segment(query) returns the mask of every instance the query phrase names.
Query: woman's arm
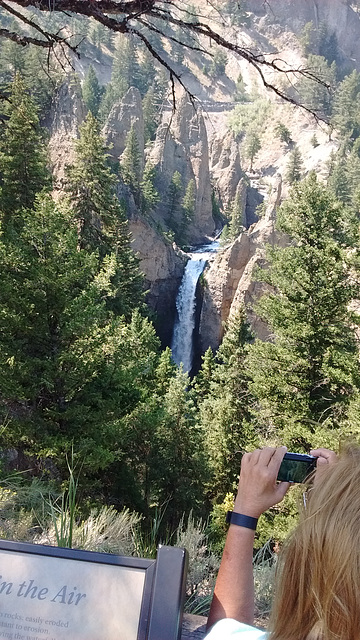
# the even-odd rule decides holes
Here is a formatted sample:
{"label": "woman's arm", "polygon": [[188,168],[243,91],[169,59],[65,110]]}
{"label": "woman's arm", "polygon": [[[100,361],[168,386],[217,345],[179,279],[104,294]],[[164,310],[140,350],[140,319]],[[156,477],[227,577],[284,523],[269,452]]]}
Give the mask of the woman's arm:
{"label": "woman's arm", "polygon": [[[255,531],[234,524],[230,524],[222,559],[216,583],[207,625],[208,629],[219,620],[223,618],[231,618],[252,625],[254,617],[254,594],[252,561]],[[234,511],[250,517],[257,518],[265,511],[282,500],[289,487],[289,482],[277,483],[277,476],[281,462],[286,451],[286,447],[274,448],[267,447],[261,450],[257,450],[243,456],[237,496],[235,500]]]}

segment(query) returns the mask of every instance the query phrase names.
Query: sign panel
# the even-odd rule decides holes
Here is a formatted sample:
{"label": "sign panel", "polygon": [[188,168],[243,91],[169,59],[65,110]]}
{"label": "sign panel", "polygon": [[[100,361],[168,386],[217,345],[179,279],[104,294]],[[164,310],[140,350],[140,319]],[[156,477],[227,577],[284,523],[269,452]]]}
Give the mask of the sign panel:
{"label": "sign panel", "polygon": [[[87,562],[70,558],[19,552],[0,549],[0,639],[15,640],[137,640],[140,616],[143,599],[146,573],[143,569],[91,561]],[[92,554],[88,553],[89,560]]]}
{"label": "sign panel", "polygon": [[0,540],[0,640],[179,640],[185,589],[187,554],[184,549],[159,545],[156,561],[145,559]]}

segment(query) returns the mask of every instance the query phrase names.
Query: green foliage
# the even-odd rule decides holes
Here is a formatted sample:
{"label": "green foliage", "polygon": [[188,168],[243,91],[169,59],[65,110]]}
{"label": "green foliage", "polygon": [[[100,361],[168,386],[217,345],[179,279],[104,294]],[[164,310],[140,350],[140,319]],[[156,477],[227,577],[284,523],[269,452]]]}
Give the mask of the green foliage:
{"label": "green foliage", "polygon": [[296,145],[295,145],[290,155],[288,163],[286,169],[285,178],[290,185],[301,180],[303,169],[303,165],[300,151]]}
{"label": "green foliage", "polygon": [[244,204],[243,189],[240,183],[236,191],[235,197],[230,209],[230,218],[228,228],[227,239],[233,239],[237,238],[244,228]]}
{"label": "green foliage", "polygon": [[145,166],[140,186],[141,190],[141,209],[144,214],[148,213],[155,208],[160,200],[159,194],[154,185],[155,185],[156,169],[149,160]]}
{"label": "green foliage", "polygon": [[154,86],[151,86],[145,95],[142,105],[143,105],[144,128],[144,132],[145,144],[150,141],[154,140],[156,132],[159,122],[159,111],[158,106],[156,103],[157,98],[155,92]]}
{"label": "green foliage", "polygon": [[0,199],[0,214],[5,232],[10,219],[14,225],[21,208],[32,208],[37,193],[44,188],[49,188],[51,183],[47,165],[47,159],[44,147],[44,136],[39,126],[39,121],[36,106],[27,91],[24,83],[20,75],[16,75],[11,88],[11,100],[5,102],[2,107],[5,118],[7,118],[5,126],[0,137],[0,172],[1,176]]}
{"label": "green foliage", "polygon": [[227,59],[227,54],[219,48],[214,54],[208,67],[206,67],[207,74],[212,78],[218,78],[225,73],[226,69]]}
{"label": "green foliage", "polygon": [[168,389],[162,397],[161,404],[163,413],[158,422],[158,430],[157,505],[167,503],[167,521],[173,530],[183,513],[189,514],[192,509],[199,514],[206,514],[204,496],[204,484],[208,478],[207,462],[203,446],[204,438],[203,429],[196,423],[196,414],[192,394],[189,390],[189,376],[178,369],[174,377],[170,379]]}
{"label": "green foliage", "polygon": [[260,135],[271,112],[271,105],[267,100],[260,98],[255,98],[250,104],[241,104],[237,105],[229,117],[229,125],[235,134],[242,134],[251,131],[259,135]]}
{"label": "green foliage", "polygon": [[280,140],[282,142],[289,144],[292,142],[291,136],[291,132],[289,130],[282,122],[278,122],[275,128],[275,134]]}
{"label": "green foliage", "polygon": [[196,197],[196,184],[193,178],[188,182],[182,202],[182,220],[180,226],[179,233],[178,244],[186,244],[188,236],[188,229],[190,225],[194,220],[195,215]]}
{"label": "green foliage", "polygon": [[302,30],[300,37],[300,41],[302,45],[304,54],[309,57],[315,54],[323,57],[330,65],[334,62],[337,62],[339,58],[339,53],[337,37],[335,32],[330,33],[326,22],[322,21],[316,29],[313,22],[306,23]]}
{"label": "green foliage", "polygon": [[250,172],[253,168],[253,162],[257,154],[261,148],[261,142],[259,136],[255,132],[250,130],[246,135],[245,143],[244,147],[245,157],[250,160]]}
{"label": "green foliage", "polygon": [[226,0],[226,2],[222,5],[221,10],[225,12],[229,16],[231,25],[242,26],[249,26],[250,22],[250,17],[247,11],[247,0],[238,0],[235,3],[230,0]]}
{"label": "green foliage", "polygon": [[136,204],[139,204],[140,198],[141,166],[142,161],[139,143],[134,126],[133,124],[127,136],[125,149],[121,159],[121,174],[124,181],[130,188],[135,200]]}
{"label": "green foliage", "polygon": [[85,106],[88,111],[90,111],[95,118],[98,114],[103,91],[99,83],[96,74],[91,64],[86,75],[84,81],[82,88],[82,93]]}
{"label": "green foliage", "polygon": [[200,392],[199,409],[200,423],[205,433],[205,443],[209,458],[212,477],[209,487],[210,495],[218,501],[223,499],[227,492],[232,491],[239,472],[241,453],[244,447],[255,441],[250,424],[250,397],[248,391],[248,377],[244,367],[250,336],[249,328],[245,318],[244,310],[240,310],[230,321],[222,343],[218,351],[215,363],[211,362],[211,355],[208,351],[203,361],[203,365],[208,371],[201,369],[196,383]]}
{"label": "green foliage", "polygon": [[360,134],[360,113],[359,109],[360,83],[360,74],[354,70],[350,75],[346,76],[337,89],[334,100],[332,123],[335,128],[339,130],[340,134],[344,137],[348,135],[354,140],[358,138]]}
{"label": "green foliage", "polygon": [[[356,317],[349,310],[349,303],[358,292],[351,274],[351,262],[354,257],[353,251],[357,241],[357,218],[337,202],[329,191],[317,182],[315,175],[311,174],[307,180],[294,186],[290,199],[280,209],[277,228],[292,237],[292,244],[286,248],[273,247],[268,250],[269,269],[261,271],[261,279],[272,287],[261,299],[256,311],[269,325],[275,342],[256,341],[249,351],[248,366],[252,377],[251,390],[258,402],[257,419],[266,435],[297,450],[308,450],[311,446],[337,439],[336,432],[346,417],[349,401],[358,384],[356,342],[354,332]],[[334,436],[325,434],[334,429]]]}
{"label": "green foliage", "polygon": [[67,170],[69,202],[75,219],[79,223],[80,247],[90,251],[98,251],[101,259],[112,253],[112,257],[107,259],[107,268],[113,289],[110,307],[119,314],[125,314],[128,319],[134,308],[142,302],[142,280],[138,268],[138,262],[130,248],[130,238],[124,208],[115,194],[116,178],[107,165],[107,149],[99,133],[98,123],[92,115],[88,114],[87,118],[80,130],[80,138],[75,143],[75,162]]}
{"label": "green foliage", "polygon": [[[336,86],[336,62],[329,64],[323,56],[310,54],[307,63],[307,67],[310,72],[314,74],[314,79],[302,77],[297,86],[300,97],[305,106],[314,111],[318,111],[324,116],[328,117],[331,115],[333,106],[332,95]],[[322,80],[319,83],[318,79]]]}
{"label": "green foliage", "polygon": [[234,95],[234,100],[241,103],[243,102],[247,102],[249,101],[249,97],[247,93],[245,84],[242,76],[240,72],[236,81],[236,89]]}
{"label": "green foliage", "polygon": [[138,59],[136,44],[133,36],[129,35],[118,34],[115,43],[115,51],[114,53],[111,80],[114,90],[114,94],[117,100],[121,99],[126,93],[130,86],[139,88],[140,84],[140,69]]}

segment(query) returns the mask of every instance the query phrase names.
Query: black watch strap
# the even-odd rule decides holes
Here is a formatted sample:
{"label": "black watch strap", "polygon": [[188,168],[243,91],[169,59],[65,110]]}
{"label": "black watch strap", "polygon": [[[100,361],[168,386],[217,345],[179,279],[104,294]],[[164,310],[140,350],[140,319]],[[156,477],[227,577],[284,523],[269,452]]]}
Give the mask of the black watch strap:
{"label": "black watch strap", "polygon": [[247,528],[252,530],[256,530],[258,519],[253,517],[248,516],[238,513],[231,511],[227,511],[226,522],[232,524],[233,524]]}

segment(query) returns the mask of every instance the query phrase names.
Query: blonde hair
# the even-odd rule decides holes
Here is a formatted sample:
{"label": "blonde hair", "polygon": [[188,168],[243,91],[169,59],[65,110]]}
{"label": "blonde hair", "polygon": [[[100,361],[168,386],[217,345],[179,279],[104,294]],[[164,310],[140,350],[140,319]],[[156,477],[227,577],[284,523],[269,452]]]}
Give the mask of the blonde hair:
{"label": "blonde hair", "polygon": [[319,480],[308,493],[307,505],[296,528],[281,552],[277,571],[275,597],[269,627],[271,640],[360,640],[360,449],[352,447],[344,451],[337,463],[322,468]]}

